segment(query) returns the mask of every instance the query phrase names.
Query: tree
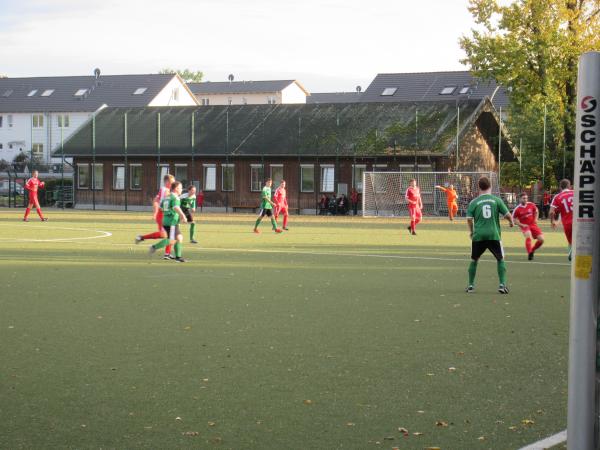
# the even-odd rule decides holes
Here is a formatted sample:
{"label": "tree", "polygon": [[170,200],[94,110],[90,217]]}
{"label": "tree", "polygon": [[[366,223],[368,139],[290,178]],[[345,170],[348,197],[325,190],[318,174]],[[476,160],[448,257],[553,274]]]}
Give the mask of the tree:
{"label": "tree", "polygon": [[160,74],[178,74],[186,83],[195,82],[201,82],[203,77],[203,72],[199,71],[195,71],[187,69],[187,68],[182,70],[178,69],[164,68],[159,71]]}
{"label": "tree", "polygon": [[[470,0],[469,10],[479,28],[471,30],[471,35],[461,37],[460,44],[467,56],[461,62],[468,64],[475,75],[484,79],[494,79],[508,89],[511,103],[510,114],[507,124],[513,138],[524,141],[530,152],[529,157],[541,163],[544,108],[547,112],[546,168],[548,176],[552,173],[558,178],[562,175],[563,152],[566,151],[572,164],[575,135],[575,111],[577,66],[579,55],[584,52],[600,48],[600,0],[518,0],[507,6],[500,6],[497,0]],[[572,166],[567,173],[572,174]]]}

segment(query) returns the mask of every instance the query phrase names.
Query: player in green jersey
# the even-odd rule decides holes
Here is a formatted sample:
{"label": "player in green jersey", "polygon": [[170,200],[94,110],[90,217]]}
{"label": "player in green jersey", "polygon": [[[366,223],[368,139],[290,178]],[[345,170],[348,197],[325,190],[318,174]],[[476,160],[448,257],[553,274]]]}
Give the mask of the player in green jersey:
{"label": "player in green jersey", "polygon": [[196,210],[196,188],[194,185],[190,185],[187,189],[187,192],[183,194],[180,198],[181,202],[181,207],[182,211],[186,217],[187,221],[190,225],[190,243],[195,244],[199,243],[195,239],[195,229],[194,214]]}
{"label": "player in green jersey", "polygon": [[176,256],[174,261],[181,262],[186,262],[182,257],[182,245],[183,237],[179,228],[179,222],[187,223],[187,220],[181,209],[181,203],[179,197],[182,192],[182,186],[180,182],[176,181],[172,183],[170,190],[170,195],[164,199],[161,204],[161,208],[163,212],[163,228],[166,235],[166,238],[151,246],[149,250],[151,255],[157,250],[170,244],[174,246]]}
{"label": "player in green jersey", "polygon": [[497,269],[499,280],[498,292],[505,295],[509,292],[506,282],[506,266],[504,260],[504,254],[501,239],[500,215],[509,222],[510,227],[514,226],[512,216],[503,201],[498,197],[491,194],[491,183],[487,177],[481,177],[478,181],[480,195],[471,201],[467,210],[467,222],[472,242],[471,261],[468,271],[469,281],[466,293],[474,293],[474,284],[478,261],[487,248],[497,260]]}
{"label": "player in green jersey", "polygon": [[268,216],[271,221],[273,231],[277,233],[281,233],[282,231],[278,226],[273,214],[272,210],[275,204],[271,199],[271,193],[272,179],[268,178],[261,192],[261,196],[260,211],[254,227],[253,232],[258,234],[259,232],[258,227],[261,221],[264,216]]}

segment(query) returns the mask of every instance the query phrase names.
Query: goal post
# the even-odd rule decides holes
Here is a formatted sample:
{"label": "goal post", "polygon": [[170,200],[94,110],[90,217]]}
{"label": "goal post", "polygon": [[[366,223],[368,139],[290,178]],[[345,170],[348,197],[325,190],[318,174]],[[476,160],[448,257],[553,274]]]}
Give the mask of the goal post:
{"label": "goal post", "polygon": [[407,172],[364,172],[362,183],[362,217],[395,217],[408,215],[408,205],[405,199],[405,193],[411,179],[416,179],[421,192],[423,207],[423,214],[431,216],[446,216],[448,211],[445,193],[440,189],[436,189],[436,185],[447,188],[452,184],[457,193],[458,216],[464,216],[470,201],[478,195],[477,181],[483,176],[487,176],[492,184],[492,193],[499,196],[499,189],[496,172]]}

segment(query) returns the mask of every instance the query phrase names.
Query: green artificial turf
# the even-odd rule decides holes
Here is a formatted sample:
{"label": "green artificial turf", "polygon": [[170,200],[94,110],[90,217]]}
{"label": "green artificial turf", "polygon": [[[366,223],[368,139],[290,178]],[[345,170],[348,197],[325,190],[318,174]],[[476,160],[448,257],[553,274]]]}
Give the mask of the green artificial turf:
{"label": "green artificial turf", "polygon": [[135,234],[155,231],[149,213],[46,211],[50,222],[20,222],[22,210],[0,210],[0,449],[74,448],[161,449],[214,448],[241,449],[425,449],[516,449],[566,429],[569,276],[564,235],[543,225],[547,241],[533,262],[527,262],[521,233],[504,227],[510,295],[497,294],[496,264],[488,253],[479,266],[475,294],[465,294],[469,248],[465,222],[425,219],[416,236],[408,235],[405,220],[291,216],[288,232],[276,235],[265,220],[260,236],[252,233],[254,216],[199,214],[196,245],[184,244],[185,265],[147,256],[148,244],[134,245]]}

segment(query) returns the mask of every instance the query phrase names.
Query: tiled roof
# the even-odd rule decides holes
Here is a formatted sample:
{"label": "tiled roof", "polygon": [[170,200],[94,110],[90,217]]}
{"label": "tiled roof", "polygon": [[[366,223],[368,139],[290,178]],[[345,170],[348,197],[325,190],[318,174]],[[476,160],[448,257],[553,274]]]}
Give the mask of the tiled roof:
{"label": "tiled roof", "polygon": [[[0,78],[0,113],[63,112],[91,112],[96,110],[104,104],[116,107],[138,107],[147,106],[166,85],[176,76],[172,74],[147,74],[143,75],[102,75],[97,79],[93,76],[38,77],[32,78]],[[141,93],[135,95],[136,90]],[[79,91],[82,95],[75,95]]]}
{"label": "tiled roof", "polygon": [[188,83],[188,86],[194,95],[211,94],[230,94],[253,93],[258,93],[279,92],[295,82],[295,80],[268,80],[264,81],[244,81],[222,82],[212,82]]}
{"label": "tiled roof", "polygon": [[353,92],[333,92],[331,93],[311,93],[311,95],[307,97],[306,102],[308,104],[314,104],[337,103],[354,103],[359,102],[362,95],[361,93]]}

